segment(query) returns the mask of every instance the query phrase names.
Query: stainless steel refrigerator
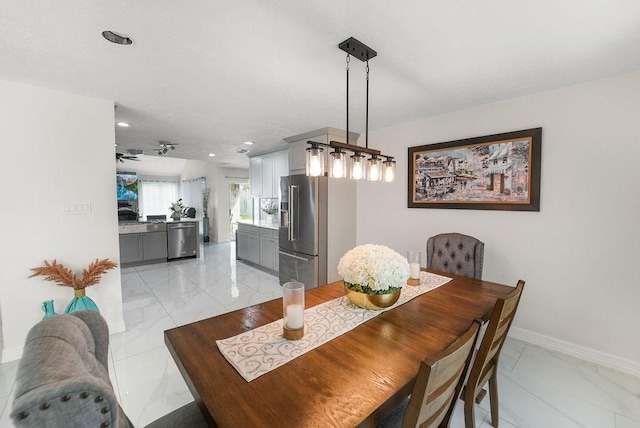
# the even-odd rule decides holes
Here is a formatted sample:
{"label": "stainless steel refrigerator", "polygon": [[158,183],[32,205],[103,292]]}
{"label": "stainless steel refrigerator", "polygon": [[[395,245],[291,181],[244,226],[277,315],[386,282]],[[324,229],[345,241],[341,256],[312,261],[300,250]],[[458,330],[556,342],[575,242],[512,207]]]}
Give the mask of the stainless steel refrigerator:
{"label": "stainless steel refrigerator", "polygon": [[295,280],[303,283],[307,289],[316,287],[327,282],[327,215],[328,177],[308,177],[304,175],[293,175],[281,178],[280,185],[281,195],[279,237],[279,278],[280,284]]}

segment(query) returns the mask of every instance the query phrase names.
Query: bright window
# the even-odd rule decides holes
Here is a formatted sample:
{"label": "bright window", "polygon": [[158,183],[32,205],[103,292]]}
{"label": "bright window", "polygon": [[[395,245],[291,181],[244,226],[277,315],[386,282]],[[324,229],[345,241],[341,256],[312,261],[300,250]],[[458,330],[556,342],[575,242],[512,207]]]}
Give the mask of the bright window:
{"label": "bright window", "polygon": [[141,179],[139,185],[140,189],[139,202],[140,217],[145,220],[147,215],[166,215],[168,218],[170,214],[170,208],[171,203],[176,202],[179,198],[179,190],[180,186],[179,181],[174,181],[144,180]]}
{"label": "bright window", "polygon": [[196,217],[200,219],[203,215],[203,192],[206,188],[206,179],[203,177],[198,178],[183,180],[180,187],[180,196],[183,200],[184,207],[192,207],[196,209]]}

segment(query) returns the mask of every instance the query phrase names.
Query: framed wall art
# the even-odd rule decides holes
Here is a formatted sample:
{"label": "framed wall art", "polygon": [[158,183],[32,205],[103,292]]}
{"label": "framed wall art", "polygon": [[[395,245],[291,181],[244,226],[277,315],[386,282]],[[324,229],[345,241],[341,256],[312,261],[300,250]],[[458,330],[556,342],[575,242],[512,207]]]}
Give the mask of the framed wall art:
{"label": "framed wall art", "polygon": [[408,148],[408,208],[443,208],[497,210],[540,211],[540,172],[542,127],[524,130],[413,147]]}

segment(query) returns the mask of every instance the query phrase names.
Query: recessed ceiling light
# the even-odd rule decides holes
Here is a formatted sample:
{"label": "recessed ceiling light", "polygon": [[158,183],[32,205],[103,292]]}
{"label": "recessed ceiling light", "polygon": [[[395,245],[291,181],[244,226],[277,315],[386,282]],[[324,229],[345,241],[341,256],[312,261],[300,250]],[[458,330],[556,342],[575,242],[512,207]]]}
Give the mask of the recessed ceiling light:
{"label": "recessed ceiling light", "polygon": [[240,149],[236,151],[236,153],[245,154],[243,153],[247,153],[250,151],[246,149]]}
{"label": "recessed ceiling light", "polygon": [[215,157],[215,154],[213,153],[209,153],[209,155],[207,156],[211,157]]}
{"label": "recessed ceiling light", "polygon": [[130,125],[129,123],[125,122],[117,122],[117,125],[121,127],[129,127]]}
{"label": "recessed ceiling light", "polygon": [[131,45],[134,41],[126,35],[121,34],[108,30],[102,32],[102,36],[107,40],[113,43],[123,45]]}
{"label": "recessed ceiling light", "polygon": [[255,143],[251,141],[247,141],[243,143],[246,145],[252,145]]}

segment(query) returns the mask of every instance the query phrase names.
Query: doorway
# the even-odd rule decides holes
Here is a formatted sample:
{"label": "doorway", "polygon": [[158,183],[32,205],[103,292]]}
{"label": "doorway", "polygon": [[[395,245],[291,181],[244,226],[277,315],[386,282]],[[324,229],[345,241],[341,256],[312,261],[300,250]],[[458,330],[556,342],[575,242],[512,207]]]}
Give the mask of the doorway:
{"label": "doorway", "polygon": [[250,194],[250,187],[248,181],[239,181],[229,183],[229,201],[230,241],[235,241],[237,227],[239,221],[253,221],[253,200]]}

